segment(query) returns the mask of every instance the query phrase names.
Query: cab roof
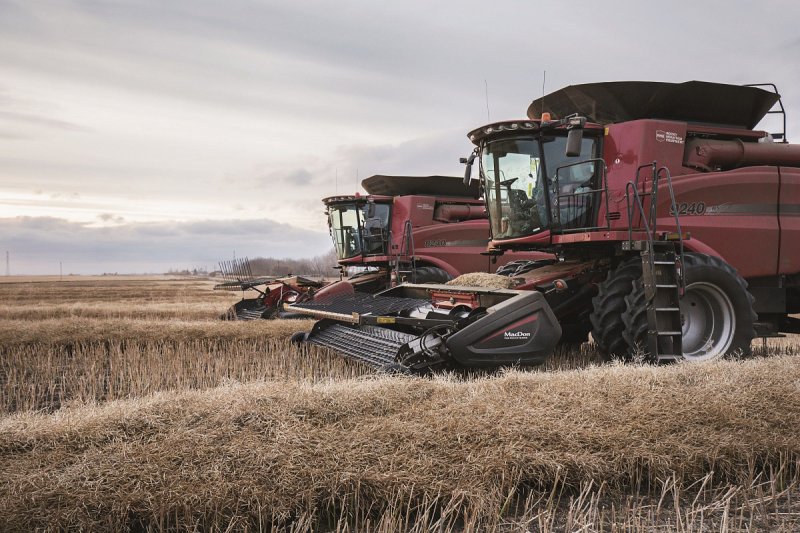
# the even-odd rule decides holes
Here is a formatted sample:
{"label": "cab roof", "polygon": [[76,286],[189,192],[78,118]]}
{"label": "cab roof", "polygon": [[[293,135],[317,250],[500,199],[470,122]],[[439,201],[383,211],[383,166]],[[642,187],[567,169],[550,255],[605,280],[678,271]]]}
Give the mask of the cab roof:
{"label": "cab roof", "polygon": [[475,198],[479,198],[479,185],[478,181],[472,181],[469,186],[464,185],[462,177],[434,175],[430,176],[402,176],[374,175],[361,181],[362,187],[371,195],[399,196],[414,195]]}

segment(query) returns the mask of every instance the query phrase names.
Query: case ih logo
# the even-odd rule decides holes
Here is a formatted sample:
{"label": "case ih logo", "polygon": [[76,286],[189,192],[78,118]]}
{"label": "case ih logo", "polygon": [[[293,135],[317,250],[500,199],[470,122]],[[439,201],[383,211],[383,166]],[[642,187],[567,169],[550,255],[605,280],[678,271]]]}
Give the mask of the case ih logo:
{"label": "case ih logo", "polygon": [[504,339],[509,340],[513,340],[526,339],[531,337],[531,333],[527,332],[520,332],[522,331],[513,332],[505,331],[504,334]]}
{"label": "case ih logo", "polygon": [[684,139],[679,135],[675,132],[672,132],[660,130],[656,130],[655,137],[657,142],[664,142],[678,144],[684,144]]}

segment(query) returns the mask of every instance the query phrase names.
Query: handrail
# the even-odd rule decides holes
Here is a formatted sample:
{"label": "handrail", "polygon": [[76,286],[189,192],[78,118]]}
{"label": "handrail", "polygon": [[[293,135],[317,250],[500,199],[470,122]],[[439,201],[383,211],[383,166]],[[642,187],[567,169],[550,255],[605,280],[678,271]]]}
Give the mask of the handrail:
{"label": "handrail", "polygon": [[[645,209],[641,200],[637,186],[634,182],[630,181],[626,184],[626,196],[628,215],[629,243],[633,241],[632,232],[632,226],[633,206],[630,201],[629,190],[633,190],[633,197],[635,200],[645,227],[645,233],[647,237],[648,247],[651,251],[653,248],[653,234],[656,228],[653,228],[653,233],[651,233],[650,227],[645,213]],[[648,253],[648,260],[649,266],[651,273],[655,266],[653,253]],[[637,181],[638,179],[638,170],[637,172]]]}
{"label": "handrail", "polygon": [[[640,195],[636,185],[632,180],[626,183],[626,197],[628,220],[628,237],[629,242],[633,242],[633,226],[632,221],[634,212],[633,211],[633,207],[638,207],[644,226],[645,232],[648,238],[649,243],[652,239],[650,227]],[[634,204],[631,203],[631,197],[637,202]],[[629,194],[632,189],[633,195]]]}
{"label": "handrail", "polygon": [[[639,193],[641,171],[646,168],[650,168],[653,184],[655,187],[657,163],[655,162],[637,166],[634,182],[629,181],[626,185],[626,199],[628,214],[628,219],[629,241],[633,240],[632,236],[633,226],[633,207],[630,202],[631,198],[628,190],[632,187],[635,193],[635,197],[638,203],[641,217],[648,235],[648,239],[654,239],[656,231],[655,226],[655,211],[653,208],[653,189],[649,192],[645,192]],[[650,218],[646,215],[643,203],[641,199],[642,196],[651,196],[651,203]]]}
{"label": "handrail", "polygon": [[[675,220],[676,228],[679,244],[679,253],[681,264],[682,266],[684,263],[684,251],[683,234],[681,226],[671,178],[671,174],[669,170],[666,166],[662,166],[657,172],[657,175],[663,172],[667,181],[668,191],[670,195],[670,210]],[[683,289],[683,282],[684,284],[683,276],[680,276],[679,278]]]}
{"label": "handrail", "polygon": [[560,191],[560,178],[559,174],[561,170],[589,163],[593,163],[598,166],[600,178],[600,187],[579,192],[574,192],[566,194],[557,193],[552,195],[556,201],[556,210],[551,209],[550,216],[551,220],[556,219],[559,227],[559,232],[563,233],[566,231],[561,220],[561,215],[560,211],[562,198],[574,198],[582,196],[596,197],[598,194],[604,196],[606,224],[604,226],[598,225],[586,227],[568,228],[569,230],[574,231],[604,229],[610,229],[609,210],[608,184],[607,167],[606,162],[601,158],[592,158],[563,165],[556,168],[556,172],[554,178],[554,184],[556,191]]}
{"label": "handrail", "polygon": [[[684,263],[684,248],[683,235],[670,171],[666,166],[658,167],[656,162],[638,167],[636,174],[635,181],[629,181],[626,185],[626,198],[628,218],[628,241],[633,242],[633,224],[634,208],[637,208],[642,220],[647,238],[648,246],[652,248],[654,241],[657,237],[657,210],[658,186],[659,178],[665,178],[670,201],[670,214],[674,217],[678,239],[680,263]],[[639,181],[641,169],[651,167],[652,175],[652,186],[650,192],[639,192]],[[650,216],[645,215],[645,209],[641,196],[650,196]],[[685,286],[683,276],[678,277],[682,288]],[[652,268],[653,260],[651,253],[650,260]]]}
{"label": "handrail", "polygon": [[400,249],[396,257],[395,266],[395,279],[399,281],[400,277],[400,255],[411,256],[411,264],[412,282],[416,282],[416,274],[414,254],[415,250],[412,235],[412,225],[411,220],[407,219],[404,223],[403,233],[403,237],[401,241]]}

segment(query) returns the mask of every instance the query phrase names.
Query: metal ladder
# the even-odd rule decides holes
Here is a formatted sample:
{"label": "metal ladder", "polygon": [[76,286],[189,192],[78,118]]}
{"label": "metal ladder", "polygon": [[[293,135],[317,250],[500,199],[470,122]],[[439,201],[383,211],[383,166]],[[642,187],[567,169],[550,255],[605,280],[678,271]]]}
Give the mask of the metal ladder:
{"label": "metal ladder", "polygon": [[[627,246],[623,245],[624,249],[639,251],[641,258],[648,324],[647,347],[651,358],[658,362],[674,361],[682,358],[682,323],[679,302],[684,290],[684,280],[679,266],[683,263],[683,239],[669,170],[665,167],[658,168],[656,162],[638,167],[635,182],[629,182],[626,187],[626,194],[628,206],[629,238]],[[659,235],[657,231],[657,216],[658,182],[662,174],[666,180],[671,204],[671,211],[675,219],[677,234],[671,235],[667,234]],[[638,208],[645,231],[646,239],[642,241],[633,241],[633,222],[634,207]],[[651,191],[639,193],[639,181],[641,169],[651,169]],[[649,197],[650,206],[647,214],[642,201],[642,197]]]}
{"label": "metal ladder", "polygon": [[681,280],[677,265],[679,258],[675,248],[675,243],[670,241],[655,241],[649,240],[641,253],[643,268],[643,281],[647,303],[648,333],[648,352],[659,362],[672,361],[682,359],[682,324],[679,304],[681,292]]}

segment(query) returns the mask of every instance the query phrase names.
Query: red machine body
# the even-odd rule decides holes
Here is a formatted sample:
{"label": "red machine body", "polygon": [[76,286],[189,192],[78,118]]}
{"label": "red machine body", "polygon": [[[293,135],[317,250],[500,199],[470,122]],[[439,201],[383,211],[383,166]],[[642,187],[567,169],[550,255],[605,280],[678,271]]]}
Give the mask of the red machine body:
{"label": "red machine body", "polygon": [[[582,341],[589,330],[598,350],[608,356],[648,355],[652,361],[704,361],[732,354],[750,354],[752,338],[800,332],[800,288],[800,146],[787,144],[784,111],[774,84],[763,88],[692,81],[687,83],[615,82],[570,86],[532,102],[526,119],[490,123],[467,134],[476,147],[466,163],[465,183],[469,184],[473,162],[477,159],[491,238],[490,253],[527,252],[554,253],[557,261],[537,261],[528,268],[511,273],[515,291],[493,291],[472,287],[401,285],[378,295],[379,299],[290,306],[301,313],[328,313],[304,339],[369,363],[418,371],[451,366],[488,366],[541,363],[559,341]],[[771,134],[755,128],[768,113],[783,117],[783,131]],[[371,352],[356,351],[354,339],[369,344]]]}

